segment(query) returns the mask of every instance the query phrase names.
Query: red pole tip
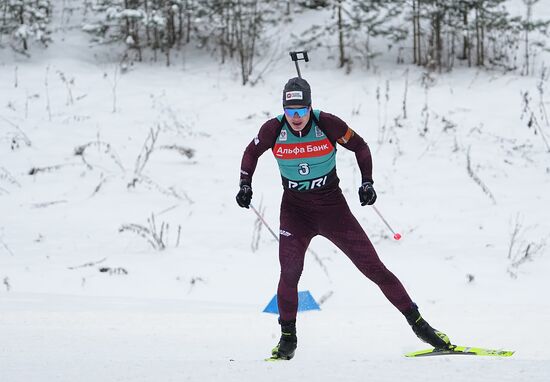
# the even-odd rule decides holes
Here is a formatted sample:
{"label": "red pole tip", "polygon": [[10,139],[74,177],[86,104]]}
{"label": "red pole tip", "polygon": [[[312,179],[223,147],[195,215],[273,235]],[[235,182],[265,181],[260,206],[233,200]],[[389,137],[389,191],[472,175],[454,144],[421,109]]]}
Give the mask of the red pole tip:
{"label": "red pole tip", "polygon": [[395,234],[394,235],[394,239],[396,240],[400,240],[401,238],[401,234],[397,233]]}

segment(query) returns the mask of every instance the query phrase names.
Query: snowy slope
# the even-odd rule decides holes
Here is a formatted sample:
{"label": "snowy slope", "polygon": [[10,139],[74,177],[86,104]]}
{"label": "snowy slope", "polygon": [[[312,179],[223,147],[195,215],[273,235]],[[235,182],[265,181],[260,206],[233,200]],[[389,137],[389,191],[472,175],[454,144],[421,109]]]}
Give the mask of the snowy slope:
{"label": "snowy slope", "polygon": [[[318,297],[333,292],[320,311],[299,316],[299,350],[293,362],[268,365],[262,361],[277,340],[276,316],[260,313],[275,292],[278,275],[277,244],[263,228],[257,252],[251,250],[255,215],[235,205],[241,153],[267,117],[279,113],[281,88],[294,69],[285,52],[260,85],[241,88],[231,67],[220,67],[203,57],[193,61],[183,59],[171,68],[146,63],[119,74],[103,54],[94,62],[81,53],[82,36],[68,34],[66,46],[59,42],[30,63],[0,55],[0,381],[188,380],[319,380],[430,381],[434,380],[547,381],[550,377],[550,352],[545,348],[550,331],[550,304],[546,295],[550,262],[546,245],[518,268],[511,265],[530,242],[533,248],[549,238],[550,158],[542,140],[521,119],[521,91],[529,91],[536,111],[538,78],[463,70],[435,78],[427,93],[422,85],[422,69],[395,65],[346,75],[331,68],[320,53],[312,52],[312,63],[302,68],[313,88],[314,106],[340,116],[370,143],[380,210],[404,239],[395,243],[373,211],[358,204],[356,192],[360,179],[352,153],[338,151],[338,172],[350,206],[375,243],[383,261],[401,279],[427,319],[458,344],[517,350],[511,359],[476,359],[465,357],[411,360],[401,354],[424,347],[413,335],[403,318],[336,248],[323,238],[315,238],[311,245],[328,266],[328,277],[309,255],[300,285]],[[281,189],[275,162],[267,152],[259,162],[253,185],[255,206],[265,206],[265,218],[276,230]],[[131,232],[118,232],[123,224],[146,224],[153,213],[157,224],[169,223],[165,251],[155,251],[144,239]],[[132,188],[137,159],[151,130],[159,127],[158,139],[138,182]],[[408,81],[407,119],[399,119],[400,127],[392,127],[401,113],[406,77]],[[484,182],[492,198],[467,174],[468,149],[473,172]],[[510,236],[519,213],[521,229],[509,259]],[[192,159],[164,147],[172,145],[196,150]],[[85,144],[88,167],[74,150]],[[421,135],[428,104],[428,131]],[[383,144],[378,141],[385,123]],[[75,84],[65,84],[60,73]],[[105,266],[115,272],[99,272]]]}

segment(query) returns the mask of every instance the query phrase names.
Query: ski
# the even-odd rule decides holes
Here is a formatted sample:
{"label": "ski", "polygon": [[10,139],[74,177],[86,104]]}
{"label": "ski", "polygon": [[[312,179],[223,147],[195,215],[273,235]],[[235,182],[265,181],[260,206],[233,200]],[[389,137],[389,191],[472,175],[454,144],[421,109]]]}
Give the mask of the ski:
{"label": "ski", "polygon": [[264,359],[264,361],[269,362],[285,361],[289,361],[288,360],[287,358],[281,358],[277,356],[274,356]]}
{"label": "ski", "polygon": [[501,350],[497,350],[484,348],[473,347],[457,346],[453,345],[453,346],[447,349],[429,349],[412,352],[405,354],[406,357],[424,357],[428,356],[451,355],[464,355],[485,356],[508,357],[512,356],[514,353],[514,351]]}

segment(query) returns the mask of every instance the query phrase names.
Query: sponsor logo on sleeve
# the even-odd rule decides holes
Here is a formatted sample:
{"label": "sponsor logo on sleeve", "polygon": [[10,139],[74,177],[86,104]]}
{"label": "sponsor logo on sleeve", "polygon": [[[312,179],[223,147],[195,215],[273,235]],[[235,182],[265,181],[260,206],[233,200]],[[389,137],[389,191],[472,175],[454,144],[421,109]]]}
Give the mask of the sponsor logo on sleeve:
{"label": "sponsor logo on sleeve", "polygon": [[260,141],[258,136],[257,135],[254,139],[255,146],[256,145],[258,145]]}
{"label": "sponsor logo on sleeve", "polygon": [[353,137],[354,133],[354,131],[350,128],[348,128],[344,136],[343,136],[336,141],[341,144],[345,144]]}

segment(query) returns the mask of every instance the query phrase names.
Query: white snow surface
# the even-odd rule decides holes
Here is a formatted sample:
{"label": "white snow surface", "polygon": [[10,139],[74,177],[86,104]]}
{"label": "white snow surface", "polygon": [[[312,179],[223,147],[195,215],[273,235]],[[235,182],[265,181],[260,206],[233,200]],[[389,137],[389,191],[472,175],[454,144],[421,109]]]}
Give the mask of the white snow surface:
{"label": "white snow surface", "polygon": [[[377,70],[344,74],[321,52],[310,52],[311,61],[301,71],[312,85],[314,107],[339,115],[369,143],[373,155],[375,184],[379,198],[376,205],[403,239],[397,243],[371,208],[359,206],[357,193],[360,177],[353,153],[339,148],[337,163],[341,186],[354,213],[372,239],[384,263],[399,277],[427,320],[457,344],[517,351],[512,358],[468,357],[404,358],[403,353],[426,348],[414,335],[403,318],[373,285],[327,240],[315,237],[311,246],[328,267],[328,276],[309,254],[299,287],[318,299],[332,292],[319,311],[298,314],[298,352],[291,362],[268,363],[263,361],[279,338],[276,316],[261,312],[276,291],[279,271],[277,243],[263,227],[257,251],[251,249],[256,216],[235,204],[241,155],[266,118],[279,114],[282,87],[295,70],[285,51],[256,86],[241,86],[234,63],[220,66],[208,57],[175,56],[171,68],[148,62],[117,70],[114,51],[87,46],[85,37],[73,31],[30,60],[12,57],[9,51],[0,49],[0,381],[450,381],[550,381],[550,351],[549,248],[550,158],[543,141],[522,119],[521,91],[530,91],[533,111],[540,114],[537,88],[540,78],[460,68],[449,74],[437,75],[427,93],[421,85],[423,69],[380,61]],[[265,208],[265,219],[277,231],[281,185],[275,161],[268,151],[259,161],[253,184],[255,207]],[[131,232],[118,232],[123,224],[146,224],[153,213],[157,227],[167,222],[166,250],[157,251],[143,238]],[[158,140],[139,181],[132,188],[137,159],[149,133],[159,127]],[[473,170],[491,192],[492,198],[467,174],[467,150]],[[402,107],[408,69],[407,117],[391,128]],[[162,146],[191,147],[196,153],[191,159]],[[514,268],[513,264],[530,243],[533,254],[529,260]],[[513,227],[518,215],[521,229],[509,256]],[[90,143],[86,151],[87,166],[74,149]],[[429,115],[427,132],[423,134],[426,98]],[[382,125],[386,125],[383,142],[378,141]],[[51,168],[29,176],[32,168]],[[546,136],[550,138],[550,127],[541,121]],[[110,146],[93,146],[98,140]],[[115,272],[99,272],[105,266]]]}

